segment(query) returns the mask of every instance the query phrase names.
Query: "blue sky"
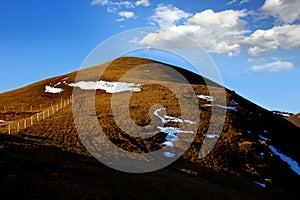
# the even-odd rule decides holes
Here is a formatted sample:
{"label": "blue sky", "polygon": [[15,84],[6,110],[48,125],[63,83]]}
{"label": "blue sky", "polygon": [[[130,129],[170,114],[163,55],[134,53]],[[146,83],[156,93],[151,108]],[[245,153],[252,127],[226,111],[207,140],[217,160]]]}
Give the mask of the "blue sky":
{"label": "blue sky", "polygon": [[163,1],[149,0],[133,0],[129,1],[115,0],[53,0],[49,1],[27,0],[17,0],[13,1],[0,1],[0,63],[1,69],[0,92],[11,90],[43,79],[77,70],[81,65],[86,56],[100,43],[121,32],[135,28],[154,27],[158,30],[150,36],[146,35],[136,43],[164,49],[169,49],[181,47],[192,48],[182,42],[181,38],[173,37],[172,32],[178,32],[188,36],[201,45],[213,60],[221,73],[225,86],[252,101],[270,110],[278,110],[296,113],[300,112],[300,95],[299,91],[300,79],[300,48],[300,1],[296,0],[220,0],[216,1],[182,0]]}

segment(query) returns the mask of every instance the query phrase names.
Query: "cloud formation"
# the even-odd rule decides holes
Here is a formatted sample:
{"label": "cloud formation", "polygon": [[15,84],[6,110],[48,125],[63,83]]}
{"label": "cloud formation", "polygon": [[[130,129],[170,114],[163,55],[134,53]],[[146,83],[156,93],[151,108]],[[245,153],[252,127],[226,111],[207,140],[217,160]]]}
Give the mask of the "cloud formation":
{"label": "cloud formation", "polygon": [[147,7],[151,5],[150,4],[149,0],[139,0],[135,2],[135,5],[138,6],[143,6]]}
{"label": "cloud formation", "polygon": [[266,30],[257,30],[249,36],[244,38],[246,39],[243,42],[244,44],[249,45],[248,54],[251,56],[256,57],[264,55],[268,53],[276,51],[279,48],[286,49],[299,48],[300,46],[300,25],[284,25],[282,26],[276,26],[270,29]]}
{"label": "cloud formation", "polygon": [[162,28],[166,28],[170,27],[174,25],[181,20],[184,19],[185,19],[192,15],[191,14],[179,9],[178,8],[171,5],[167,5],[159,4],[155,9],[154,14],[150,19],[155,22]]}
{"label": "cloud formation", "polygon": [[[243,39],[243,34],[247,33],[245,26],[246,22],[240,18],[247,16],[246,10],[237,11],[235,10],[228,10],[219,12],[215,12],[212,10],[204,10],[193,15],[185,12],[175,7],[159,5],[155,10],[155,14],[150,18],[157,23],[162,29],[156,33],[152,33],[143,38],[140,42],[144,45],[152,45],[154,44],[161,48],[167,47],[168,48],[191,47],[186,41],[184,35],[188,36],[203,46],[207,51],[216,53],[225,54],[229,56],[237,55],[241,49],[240,43]],[[182,38],[179,34],[174,34],[174,32],[182,34]],[[181,26],[176,24],[181,21]]]}
{"label": "cloud formation", "polygon": [[138,0],[134,3],[130,1],[119,1],[101,0],[92,0],[91,5],[94,6],[98,5],[103,6],[109,6],[108,9],[111,10],[114,8],[116,8],[114,9],[122,7],[129,8],[135,8],[137,6],[143,6],[147,7],[151,5],[150,4],[149,0]]}
{"label": "cloud formation", "polygon": [[118,19],[118,21],[124,21],[125,19],[129,19],[135,17],[135,16],[134,12],[124,11],[122,11],[118,13],[121,18]]}
{"label": "cloud formation", "polygon": [[286,23],[292,23],[298,19],[300,19],[300,1],[298,0],[266,0],[264,4],[261,8],[261,9],[265,14],[270,15],[276,18],[280,21]]}
{"label": "cloud formation", "polygon": [[277,61],[273,62],[261,65],[255,65],[247,69],[247,73],[274,73],[284,71],[292,70],[294,68],[293,63],[284,61]]}

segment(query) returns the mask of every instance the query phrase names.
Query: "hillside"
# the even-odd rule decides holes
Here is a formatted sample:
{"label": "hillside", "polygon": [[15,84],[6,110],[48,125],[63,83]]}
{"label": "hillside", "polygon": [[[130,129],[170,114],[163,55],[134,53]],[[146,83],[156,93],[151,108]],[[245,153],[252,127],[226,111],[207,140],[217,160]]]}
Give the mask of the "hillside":
{"label": "hillside", "polygon": [[300,127],[300,113],[298,113],[298,114],[287,117],[287,121],[288,120],[293,123],[299,127]]}
{"label": "hillside", "polygon": [[[196,199],[298,199],[300,192],[298,188],[300,178],[299,173],[300,151],[298,143],[300,136],[300,128],[271,112],[260,107],[231,91],[200,76],[180,68],[145,59],[126,57],[113,60],[104,72],[104,64],[41,81],[19,89],[0,94],[0,120],[6,121],[0,124],[1,178],[1,198],[6,199],[18,198],[81,199],[118,199],[122,198],[147,199]],[[184,149],[188,134],[176,132],[180,139],[170,139],[170,128],[183,128],[179,130],[194,130],[195,136],[189,147],[179,159],[167,167],[153,172],[138,174],[126,173],[109,168],[95,159],[86,148],[92,146],[97,138],[91,138],[88,142],[80,139],[92,135],[90,122],[96,118],[107,138],[117,146],[129,152],[142,153],[153,152],[167,145],[176,145],[169,148],[168,157],[175,151]],[[151,137],[136,137],[121,129],[117,123],[128,121],[128,114],[135,124],[155,134]],[[218,138],[216,145],[204,158],[199,158],[199,152],[203,144],[214,140]],[[79,122],[86,126],[86,131],[78,135],[79,129],[74,111],[77,107],[86,117]],[[226,116],[220,137],[208,132],[210,126],[217,130],[218,122],[222,121],[222,112]],[[97,88],[95,95],[95,105],[91,100],[87,88]],[[29,123],[31,116],[35,117],[32,126],[23,127],[23,121],[27,118]],[[189,103],[192,97],[189,86],[197,96],[195,105]],[[157,126],[151,127],[152,123],[160,123],[164,120],[168,121],[161,128]],[[115,85],[119,81],[126,83],[134,83],[134,85]],[[43,117],[48,110],[56,109],[51,115]],[[178,77],[174,70],[180,73],[189,83]],[[112,151],[107,153],[107,157],[113,157],[117,154]],[[180,95],[174,94],[170,88],[181,91]],[[225,105],[222,101],[222,91],[225,91]],[[185,124],[178,119],[195,122]],[[129,107],[129,113],[120,111]],[[163,108],[169,118],[162,115]],[[96,114],[90,114],[90,109],[94,109]],[[113,113],[119,111],[117,119]],[[11,135],[7,131],[9,125],[11,129]],[[90,84],[79,85],[80,81]],[[73,92],[79,94],[71,98]],[[101,78],[102,82],[93,84]],[[144,82],[149,78],[153,82]],[[195,119],[194,113],[200,114]],[[19,121],[18,133],[16,126]],[[39,121],[36,117],[40,113]],[[212,116],[216,117],[211,121]],[[102,77],[97,77],[102,73]]]}

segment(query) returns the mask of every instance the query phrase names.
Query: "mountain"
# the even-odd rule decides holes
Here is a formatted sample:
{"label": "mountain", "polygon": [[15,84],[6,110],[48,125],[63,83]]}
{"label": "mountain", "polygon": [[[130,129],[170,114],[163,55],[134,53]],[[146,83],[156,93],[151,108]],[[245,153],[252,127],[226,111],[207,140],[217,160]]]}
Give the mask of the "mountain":
{"label": "mountain", "polygon": [[[300,152],[298,141],[300,137],[300,128],[289,122],[282,117],[251,102],[235,93],[205,78],[181,68],[142,58],[124,57],[113,61],[38,82],[19,89],[0,94],[0,120],[4,120],[0,123],[1,179],[1,199],[21,198],[48,199],[118,199],[122,198],[137,199],[269,199],[298,199],[300,194],[298,187],[300,179],[299,173]],[[93,144],[102,143],[94,133],[90,122],[96,119],[107,138],[117,146],[127,152],[142,153],[149,153],[168,146],[169,151],[164,153],[160,162],[173,157],[177,151],[184,150],[183,155],[167,167],[148,173],[128,173],[115,170],[96,160],[91,154],[113,158],[117,155],[113,150],[102,155],[97,146],[92,152]],[[132,128],[135,124],[154,133],[151,137],[136,137],[120,127],[120,124],[129,122],[128,115],[135,122],[127,127]],[[202,147],[215,141],[216,145],[202,157],[198,157]],[[189,145],[188,141],[190,132],[194,132],[195,136]],[[87,117],[77,119],[76,110]],[[151,123],[164,123],[151,129]],[[97,89],[94,98],[90,96],[92,89]],[[222,132],[219,136],[217,131],[220,125]],[[191,99],[196,101],[196,105],[189,103]],[[225,113],[224,124],[221,122]],[[121,112],[127,108],[129,112]],[[91,140],[81,140],[87,137]],[[189,148],[184,149],[187,143]],[[134,166],[138,170],[140,166]],[[90,114],[91,110],[96,112]]]}
{"label": "mountain", "polygon": [[287,120],[288,120],[293,123],[299,127],[300,127],[300,113],[297,113],[299,114],[289,116],[288,118],[287,116]]}

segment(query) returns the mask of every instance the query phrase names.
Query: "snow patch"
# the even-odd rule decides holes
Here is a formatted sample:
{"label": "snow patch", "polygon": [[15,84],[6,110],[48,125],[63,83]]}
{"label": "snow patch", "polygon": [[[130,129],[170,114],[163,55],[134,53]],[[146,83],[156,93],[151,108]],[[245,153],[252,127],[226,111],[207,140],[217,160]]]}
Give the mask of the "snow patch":
{"label": "snow patch", "polygon": [[275,146],[270,145],[269,147],[273,153],[281,158],[281,160],[282,160],[287,163],[290,167],[296,174],[300,175],[300,169],[299,165],[296,161],[289,157],[281,153],[279,153],[281,152],[274,147]]}
{"label": "snow patch", "polygon": [[197,95],[198,98],[206,100],[211,102],[215,100],[214,99],[212,96],[201,95]]}
{"label": "snow patch", "polygon": [[162,127],[158,126],[157,128],[161,130],[159,131],[165,133],[169,134],[173,134],[174,135],[178,133],[195,133],[192,131],[184,131],[179,128],[175,127]]}
{"label": "snow patch", "polygon": [[265,188],[266,186],[266,184],[258,182],[253,182],[256,184],[260,185],[260,186]]}
{"label": "snow patch", "polygon": [[78,87],[83,90],[97,90],[99,89],[104,90],[108,93],[130,92],[137,92],[141,91],[141,84],[132,83],[122,82],[110,82],[101,80],[99,81],[94,82],[92,81],[82,81],[75,83],[70,83],[69,86],[74,87]]}
{"label": "snow patch", "polygon": [[225,109],[236,111],[238,111],[236,107],[230,106],[216,105],[219,107]]}
{"label": "snow patch", "polygon": [[160,108],[154,111],[154,115],[161,119],[163,124],[166,124],[172,122],[187,123],[192,124],[196,124],[196,122],[189,120],[184,120],[180,118],[178,118],[171,116],[165,115],[161,116],[161,114],[160,116],[161,112],[165,110],[165,108]]}
{"label": "snow patch", "polygon": [[171,158],[175,156],[175,154],[170,152],[164,152],[164,156],[170,158]]}
{"label": "snow patch", "polygon": [[163,145],[171,147],[174,147],[174,145],[172,141],[166,141],[162,143]]}
{"label": "snow patch", "polygon": [[57,88],[46,85],[45,88],[45,92],[50,93],[60,93],[64,90],[61,88]]}
{"label": "snow patch", "polygon": [[216,138],[220,138],[220,135],[214,134],[204,134],[204,136],[211,139]]}
{"label": "snow patch", "polygon": [[179,137],[176,135],[172,134],[168,134],[165,139],[167,140],[165,141],[168,141],[172,142],[176,140],[179,140]]}
{"label": "snow patch", "polygon": [[[193,134],[195,132],[193,131],[186,131],[176,127],[167,127],[157,126],[157,128],[161,131],[159,132],[167,133],[165,140],[162,144],[169,147],[175,147],[174,142],[172,141],[179,140],[179,137],[177,135],[177,133],[189,133]],[[185,123],[191,124],[195,124],[197,123],[191,120],[186,120],[172,116],[165,115],[161,115],[161,112],[167,109],[163,108],[158,108],[158,109],[154,111],[154,115],[160,119],[164,125],[172,122]],[[175,155],[174,153],[166,152],[164,152],[164,156],[167,157],[174,157]]]}
{"label": "snow patch", "polygon": [[233,104],[238,105],[239,103],[232,99],[233,100],[231,100]]}
{"label": "snow patch", "polygon": [[261,139],[267,142],[272,141],[268,138],[264,137],[260,135],[259,134],[260,139]]}
{"label": "snow patch", "polygon": [[278,115],[282,117],[287,117],[291,116],[289,113],[277,111],[273,111],[273,114]]}
{"label": "snow patch", "polygon": [[54,85],[55,86],[57,86],[61,84],[61,82],[59,82]]}

